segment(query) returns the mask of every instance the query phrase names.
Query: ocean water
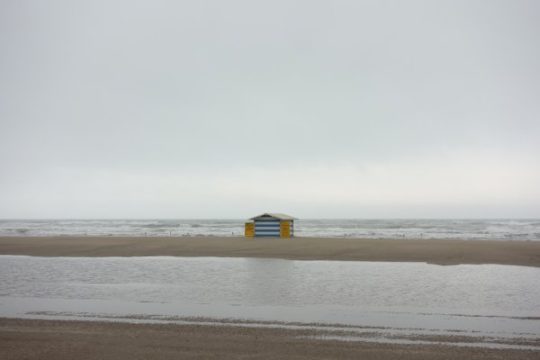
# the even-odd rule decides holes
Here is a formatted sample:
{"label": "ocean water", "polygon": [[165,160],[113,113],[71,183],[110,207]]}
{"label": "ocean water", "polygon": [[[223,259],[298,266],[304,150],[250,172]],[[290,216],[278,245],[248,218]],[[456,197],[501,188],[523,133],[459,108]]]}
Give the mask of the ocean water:
{"label": "ocean water", "polygon": [[540,269],[532,267],[485,265],[440,266],[421,263],[350,262],[338,261],[298,261],[271,259],[229,258],[135,257],[125,258],[47,258],[23,256],[0,256],[0,316],[25,318],[102,320],[148,322],[209,323],[221,322],[246,326],[313,327],[326,332],[326,337],[359,337],[367,341],[431,341],[440,336],[466,338],[469,345],[480,341],[480,346],[524,346],[540,352]]}
{"label": "ocean water", "polygon": [[[300,219],[295,222],[295,236],[318,237],[388,238],[398,238],[411,239],[415,238],[438,239],[475,239],[540,241],[540,219]],[[0,220],[0,236],[15,236],[94,235],[121,236],[243,236],[244,219],[200,219],[196,220],[176,219],[126,220]]]}

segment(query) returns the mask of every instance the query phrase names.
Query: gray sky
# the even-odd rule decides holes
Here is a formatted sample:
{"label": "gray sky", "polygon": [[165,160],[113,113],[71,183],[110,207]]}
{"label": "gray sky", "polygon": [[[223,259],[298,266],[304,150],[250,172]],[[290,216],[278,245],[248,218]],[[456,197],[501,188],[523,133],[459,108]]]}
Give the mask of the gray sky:
{"label": "gray sky", "polygon": [[263,211],[280,211],[303,217],[540,217],[540,1],[430,1],[218,1],[42,1],[0,0],[0,218],[152,218],[247,217]]}

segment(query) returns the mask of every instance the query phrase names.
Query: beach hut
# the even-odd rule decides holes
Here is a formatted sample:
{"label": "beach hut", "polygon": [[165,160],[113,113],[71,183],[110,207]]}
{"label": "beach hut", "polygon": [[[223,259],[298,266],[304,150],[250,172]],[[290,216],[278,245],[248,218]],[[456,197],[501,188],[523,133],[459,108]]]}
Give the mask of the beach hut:
{"label": "beach hut", "polygon": [[249,219],[245,224],[245,237],[273,237],[290,238],[294,236],[294,217],[285,214],[277,213],[265,213]]}

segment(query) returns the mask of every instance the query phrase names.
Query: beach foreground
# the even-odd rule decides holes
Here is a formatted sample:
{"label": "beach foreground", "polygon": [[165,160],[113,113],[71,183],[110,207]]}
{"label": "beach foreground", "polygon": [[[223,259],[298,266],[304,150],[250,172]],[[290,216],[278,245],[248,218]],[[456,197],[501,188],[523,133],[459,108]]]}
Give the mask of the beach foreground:
{"label": "beach foreground", "polygon": [[150,358],[169,359],[213,358],[218,359],[234,359],[246,357],[257,359],[293,358],[298,359],[352,359],[365,358],[388,359],[532,359],[537,358],[538,353],[534,351],[503,349],[493,349],[439,345],[414,345],[382,344],[370,342],[324,340],[317,338],[315,333],[305,330],[254,328],[214,325],[138,324],[47,320],[32,320],[0,318],[0,358],[7,360],[48,358],[53,359],[146,359]]}
{"label": "beach foreground", "polygon": [[424,262],[443,265],[462,264],[491,264],[516,265],[540,267],[540,242],[522,241],[452,240],[406,239],[408,240],[382,239],[323,238],[295,238],[291,239],[228,237],[126,237],[63,236],[59,237],[0,237],[0,255],[60,256],[83,257],[126,256],[199,256],[275,258],[299,260],[334,260]]}

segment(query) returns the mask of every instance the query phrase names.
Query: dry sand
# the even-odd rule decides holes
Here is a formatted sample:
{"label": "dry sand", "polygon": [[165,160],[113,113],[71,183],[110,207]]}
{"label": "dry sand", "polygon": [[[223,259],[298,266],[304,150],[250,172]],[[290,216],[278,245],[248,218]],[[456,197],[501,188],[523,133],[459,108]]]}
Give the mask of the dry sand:
{"label": "dry sand", "polygon": [[122,237],[62,236],[60,237],[0,237],[0,254],[44,256],[204,256],[231,257],[253,257],[310,260],[396,261],[411,262],[424,262],[447,265],[454,264],[499,264],[533,266],[540,267],[540,242],[515,241],[453,240],[428,240],[422,239],[410,240],[328,238],[295,238],[291,239],[261,238],[250,239],[242,237]]}
{"label": "dry sand", "polygon": [[91,359],[233,359],[374,359],[442,359],[538,359],[538,351],[476,348],[441,345],[405,345],[309,339],[304,336],[314,334],[301,330],[250,328],[225,326],[138,324],[70,321],[6,319],[0,318],[0,358],[4,360],[27,359],[76,359],[80,360]]}

